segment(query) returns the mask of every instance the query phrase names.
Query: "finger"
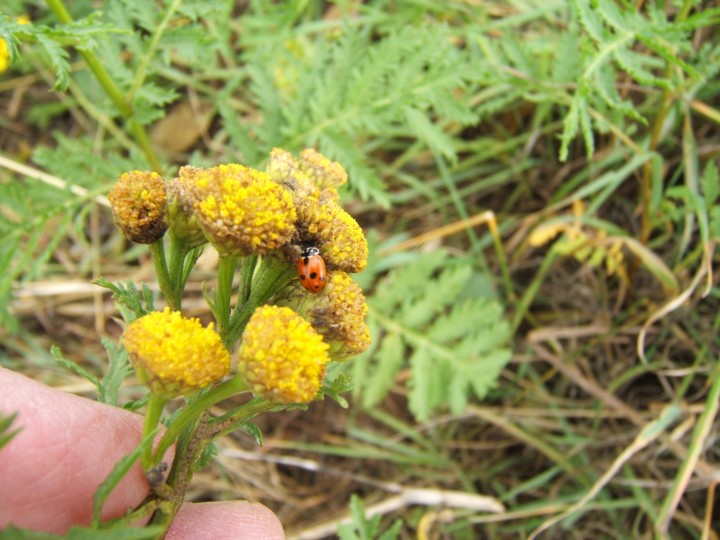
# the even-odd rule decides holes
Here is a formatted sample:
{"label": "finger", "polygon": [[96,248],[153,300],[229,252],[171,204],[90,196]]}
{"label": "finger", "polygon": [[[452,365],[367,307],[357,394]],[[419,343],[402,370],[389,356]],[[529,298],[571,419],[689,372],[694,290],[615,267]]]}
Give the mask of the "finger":
{"label": "finger", "polygon": [[263,505],[241,501],[198,503],[188,503],[183,505],[175,518],[165,540],[222,540],[226,539],[247,540],[281,540],[285,538],[282,526],[273,512]]}
{"label": "finger", "polygon": [[[4,416],[18,411],[18,417],[13,427],[22,429],[0,452],[0,528],[9,524],[54,533],[64,533],[73,524],[89,524],[92,514],[92,497],[99,485],[108,475],[119,459],[132,452],[142,438],[142,418],[130,412],[52,389],[14,372],[0,368],[0,411]],[[102,518],[119,517],[142,501],[150,490],[140,467],[137,463],[123,479],[104,504]]]}

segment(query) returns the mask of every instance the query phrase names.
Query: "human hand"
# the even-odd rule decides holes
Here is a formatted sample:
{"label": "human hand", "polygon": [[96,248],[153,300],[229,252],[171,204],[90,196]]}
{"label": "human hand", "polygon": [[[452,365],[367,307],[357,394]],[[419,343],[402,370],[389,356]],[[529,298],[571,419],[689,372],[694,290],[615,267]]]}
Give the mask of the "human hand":
{"label": "human hand", "polygon": [[[0,452],[0,528],[10,525],[41,531],[63,534],[72,526],[89,524],[91,518],[93,494],[118,461],[133,450],[141,440],[143,418],[136,414],[52,389],[14,372],[0,368],[0,413],[6,416],[15,412],[19,413],[12,427],[22,429]],[[170,540],[234,539],[284,539],[284,534],[278,518],[264,506],[241,501],[184,504],[178,513],[166,537]],[[102,518],[107,519],[123,516],[127,510],[136,506],[149,494],[149,486],[140,467],[137,463],[112,493],[103,507]]]}

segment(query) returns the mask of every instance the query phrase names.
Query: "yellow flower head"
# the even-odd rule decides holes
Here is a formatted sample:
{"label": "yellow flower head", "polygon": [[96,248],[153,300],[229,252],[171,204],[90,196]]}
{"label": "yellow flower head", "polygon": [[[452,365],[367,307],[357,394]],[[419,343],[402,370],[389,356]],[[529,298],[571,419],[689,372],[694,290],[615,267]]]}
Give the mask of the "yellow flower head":
{"label": "yellow flower head", "polygon": [[347,171],[337,162],[332,162],[324,155],[311,148],[308,148],[300,152],[300,168],[314,183],[317,189],[321,191],[329,189],[334,191],[346,182],[348,178]]}
{"label": "yellow flower head", "polygon": [[116,224],[127,238],[137,243],[146,244],[154,243],[164,235],[168,227],[167,218],[167,204],[165,182],[157,173],[140,171],[136,170],[122,174],[108,195],[112,207],[114,219]]}
{"label": "yellow flower head", "polygon": [[295,230],[296,212],[290,194],[266,173],[236,164],[228,164],[193,172],[193,186],[194,212],[207,237],[221,253],[237,256],[253,254],[263,254],[280,247],[291,239]]}
{"label": "yellow flower head", "polygon": [[306,243],[311,243],[319,248],[322,256],[329,268],[342,270],[346,272],[356,273],[364,270],[367,264],[368,246],[364,233],[354,218],[335,202],[331,201],[323,202],[312,197],[296,199],[296,207],[298,215],[297,225],[299,237]]}
{"label": "yellow flower head", "polygon": [[192,196],[195,176],[203,169],[190,166],[185,166],[180,169],[177,177],[170,180],[167,185],[169,222],[172,233],[177,237],[183,239],[189,247],[198,247],[208,242],[195,215],[193,207],[194,201]]}
{"label": "yellow flower head", "polygon": [[345,360],[363,352],[370,346],[371,340],[369,329],[365,321],[368,309],[363,292],[347,273],[340,271],[331,272],[323,295],[318,296],[309,311],[309,316],[313,326],[325,339],[330,345],[330,356],[335,360]]}
{"label": "yellow flower head", "polygon": [[329,361],[328,346],[308,322],[290,308],[273,306],[262,306],[255,311],[245,328],[238,354],[238,368],[253,391],[270,401],[282,403],[306,403],[312,401],[318,393]]}
{"label": "yellow flower head", "polygon": [[212,323],[204,328],[197,318],[187,319],[178,312],[166,308],[161,312],[153,312],[132,322],[124,332],[123,343],[135,368],[139,379],[157,393],[169,398],[188,393],[204,387],[226,375],[230,367],[230,355],[222,342],[220,337],[213,329]]}

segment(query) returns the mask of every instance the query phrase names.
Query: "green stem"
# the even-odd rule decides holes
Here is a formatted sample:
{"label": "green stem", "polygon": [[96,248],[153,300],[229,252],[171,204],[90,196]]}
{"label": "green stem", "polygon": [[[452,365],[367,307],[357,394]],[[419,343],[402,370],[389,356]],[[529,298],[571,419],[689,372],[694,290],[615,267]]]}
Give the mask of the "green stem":
{"label": "green stem", "polygon": [[525,316],[546,275],[555,261],[556,261],[558,256],[555,251],[551,249],[544,259],[536,275],[528,288],[523,295],[516,307],[515,313],[511,325],[513,331],[517,330]]}
{"label": "green stem", "polygon": [[[143,438],[155,429],[161,417],[166,401],[163,397],[155,393],[151,393],[149,397],[143,428]],[[144,451],[141,459],[143,470],[147,471],[157,463],[153,459],[152,446],[150,443]]]}
{"label": "green stem", "polygon": [[174,0],[174,2],[169,6],[163,19],[156,28],[152,38],[147,49],[143,55],[136,70],[129,94],[130,100],[135,95],[144,82],[147,71],[154,54],[158,47],[160,40],[172,17],[181,3],[181,0]]}
{"label": "green stem", "polygon": [[244,303],[249,299],[252,288],[252,280],[258,261],[258,255],[251,255],[242,259],[240,265],[240,279],[238,291],[238,306]]}
{"label": "green stem", "polygon": [[182,294],[185,284],[185,274],[184,265],[185,259],[189,251],[187,247],[187,243],[181,238],[171,233],[169,272],[169,276],[174,293],[178,299],[182,299]]}
{"label": "green stem", "polygon": [[498,260],[507,297],[511,301],[515,301],[515,293],[509,267],[502,242],[499,233],[496,220],[494,214],[488,221],[488,228],[491,234]]}
{"label": "green stem", "polygon": [[173,283],[168,270],[163,240],[162,238],[157,241],[149,245],[150,250],[153,260],[159,286],[169,305],[172,310],[176,311],[180,309],[180,301],[174,290]]}
{"label": "green stem", "polygon": [[[132,108],[129,102],[115,83],[94,52],[85,50],[77,50],[90,70],[94,75],[103,89],[120,113],[122,117],[128,121],[129,130],[135,138],[136,142],[143,151],[148,162],[155,171],[162,174],[162,167],[150,143],[149,138],[142,125],[134,121]],[[46,0],[47,5],[61,23],[67,24],[74,21],[62,0]]]}
{"label": "green stem", "polygon": [[209,422],[210,432],[213,438],[230,433],[252,418],[264,412],[271,412],[284,410],[287,406],[267,401],[261,398],[254,398],[254,399],[217,419],[213,419]]}
{"label": "green stem", "polygon": [[221,255],[219,259],[218,268],[218,285],[216,311],[218,319],[218,331],[221,336],[225,336],[229,330],[230,326],[230,306],[233,280],[238,260],[236,257]]}
{"label": "green stem", "polygon": [[[652,197],[652,161],[644,163],[641,181],[641,221],[640,240],[642,244],[647,245],[652,232],[652,219],[650,205]],[[673,90],[666,88],[663,92],[657,115],[652,129],[647,151],[651,153],[655,151],[661,141],[663,129],[668,112],[677,95]],[[679,24],[686,19],[694,3],[692,0],[685,0],[675,20]],[[668,61],[665,70],[665,78],[670,79],[672,75],[673,65]]]}
{"label": "green stem", "polygon": [[267,257],[259,260],[259,266],[256,270],[253,264],[254,276],[249,294],[244,291],[248,298],[243,304],[239,302],[230,319],[228,331],[222,335],[224,343],[229,350],[233,349],[235,344],[240,337],[249,318],[256,309],[267,302],[284,285],[295,276],[295,271],[287,262],[275,257]]}
{"label": "green stem", "polygon": [[247,386],[242,377],[238,375],[224,382],[188,404],[186,408],[181,411],[170,425],[158,444],[154,453],[154,461],[160,459],[181,433],[186,426],[193,421],[206,410],[223,400],[247,390]]}

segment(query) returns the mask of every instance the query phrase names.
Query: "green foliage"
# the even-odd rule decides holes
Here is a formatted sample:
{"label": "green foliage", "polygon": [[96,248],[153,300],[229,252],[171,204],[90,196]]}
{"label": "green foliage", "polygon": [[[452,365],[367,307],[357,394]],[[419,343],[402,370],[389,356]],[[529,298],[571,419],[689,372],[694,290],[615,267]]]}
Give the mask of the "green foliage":
{"label": "green foliage", "polygon": [[153,293],[147,284],[142,284],[142,291],[139,291],[133,281],[129,279],[125,285],[121,283],[112,283],[104,278],[99,278],[96,282],[96,284],[112,291],[115,300],[119,307],[125,321],[129,323],[136,319],[154,311],[154,304]]}
{"label": "green foliage", "polygon": [[687,220],[692,216],[696,219],[701,241],[705,243],[720,240],[720,177],[717,164],[708,160],[696,186],[693,182],[687,182],[683,185],[672,186],[666,190],[662,206],[663,216],[681,226],[687,226]]}
{"label": "green foliage", "polygon": [[[304,146],[318,146],[321,152],[344,164],[352,179],[352,186],[362,198],[371,198],[387,203],[380,177],[368,166],[366,154],[357,143],[363,138],[398,139],[414,139],[441,155],[454,160],[457,155],[456,141],[447,132],[448,124],[469,125],[477,120],[464,90],[472,80],[475,72],[466,69],[468,61],[467,54],[452,43],[452,33],[447,26],[436,24],[398,27],[378,36],[366,24],[339,26],[337,34],[320,34],[313,39],[294,38],[290,43],[265,35],[258,43],[256,35],[247,35],[245,55],[252,96],[261,115],[262,125],[252,125],[258,138],[249,140],[244,129],[234,128],[229,132],[242,154],[251,160],[266,153],[273,145],[295,150]],[[225,120],[232,122],[233,113],[221,103],[220,109]],[[228,92],[247,81],[238,78],[226,88]],[[246,25],[256,24],[260,14],[246,16]]]}
{"label": "green foliage", "polygon": [[629,120],[646,124],[647,120],[630,101],[623,99],[617,89],[619,81],[627,75],[639,84],[673,91],[689,83],[681,76],[672,78],[657,75],[658,68],[678,67],[685,76],[696,81],[702,80],[703,69],[692,64],[699,60],[691,44],[692,30],[714,24],[720,19],[720,10],[706,10],[701,17],[686,19],[682,24],[669,20],[667,13],[651,4],[644,14],[630,5],[608,0],[573,0],[578,22],[583,30],[573,42],[567,42],[558,51],[555,73],[562,82],[574,82],[577,86],[571,98],[569,110],[564,120],[559,156],[562,161],[567,160],[570,142],[580,133],[585,143],[587,156],[593,156],[594,146],[590,110],[607,117],[614,111]]}
{"label": "green foliage", "polygon": [[473,266],[468,260],[455,260],[442,249],[422,256],[412,263],[394,270],[381,282],[368,302],[370,309],[369,321],[374,341],[374,349],[353,361],[353,380],[362,382],[363,403],[367,408],[378,404],[394,386],[397,373],[406,366],[411,368],[409,406],[415,417],[423,421],[440,408],[447,407],[455,414],[461,414],[472,395],[481,400],[497,381],[501,370],[508,362],[511,354],[508,346],[510,327],[503,317],[503,307],[496,299],[473,289]]}
{"label": "green foliage", "polygon": [[392,525],[385,530],[381,532],[381,520],[382,516],[378,514],[371,517],[367,517],[361,499],[356,495],[352,495],[349,507],[351,514],[351,522],[346,524],[339,524],[337,528],[337,535],[342,540],[394,540],[399,536],[403,523],[400,519],[394,521]]}
{"label": "green foliage", "polygon": [[59,365],[73,373],[87,380],[99,389],[100,387],[100,382],[98,378],[83,367],[75,362],[64,357],[59,346],[52,346],[50,351],[53,358]]}
{"label": "green foliage", "polygon": [[146,435],[143,438],[136,448],[130,453],[117,462],[108,476],[99,486],[93,496],[93,524],[97,527],[100,523],[102,508],[110,495],[119,483],[129,471],[138,461],[145,450],[151,447],[155,438],[159,431],[159,427]]}
{"label": "green foliage", "polygon": [[157,538],[162,531],[162,527],[149,525],[144,527],[129,527],[122,525],[116,528],[111,527],[99,529],[92,527],[72,527],[65,534],[61,534],[42,533],[37,531],[26,529],[20,529],[13,526],[10,526],[0,531],[0,540],[149,540]]}
{"label": "green foliage", "polygon": [[700,179],[700,183],[702,191],[702,196],[709,219],[709,223],[707,223],[707,227],[709,239],[716,241],[720,240],[720,176],[717,163],[713,161],[708,161]]}
{"label": "green foliage", "polygon": [[8,415],[0,414],[0,450],[12,440],[15,435],[20,432],[20,428],[12,429],[12,425],[17,418],[17,413],[12,413]]}
{"label": "green foliage", "polygon": [[98,401],[112,405],[118,405],[118,392],[124,380],[131,374],[132,370],[126,350],[107,338],[103,338],[102,342],[107,352],[109,360],[108,370],[104,377],[99,381],[98,392]]}

